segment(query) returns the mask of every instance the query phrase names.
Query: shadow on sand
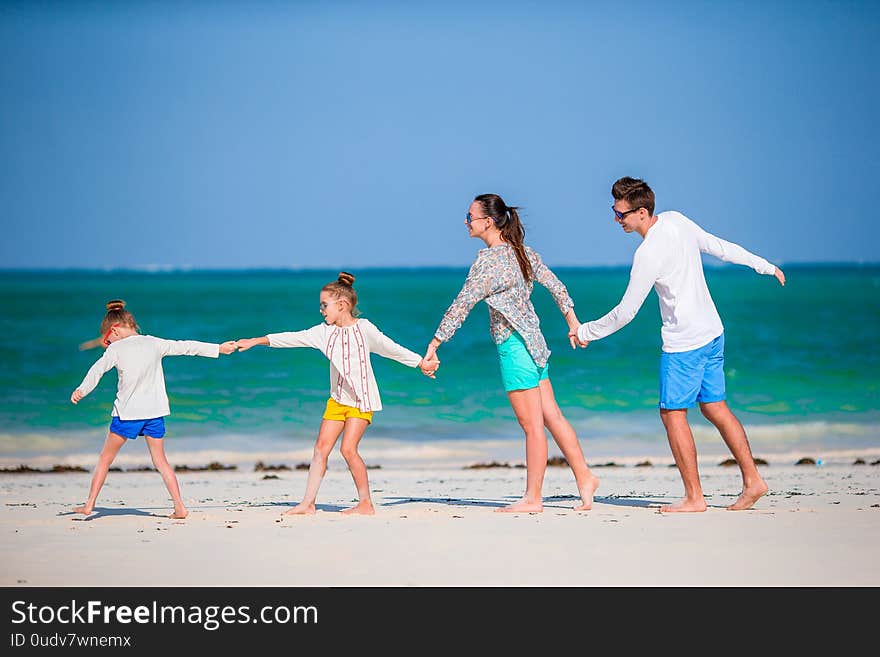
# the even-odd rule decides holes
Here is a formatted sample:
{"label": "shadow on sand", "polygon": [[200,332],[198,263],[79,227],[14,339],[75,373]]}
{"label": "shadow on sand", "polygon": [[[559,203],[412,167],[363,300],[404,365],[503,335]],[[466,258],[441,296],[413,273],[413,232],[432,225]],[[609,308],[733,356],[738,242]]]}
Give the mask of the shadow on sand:
{"label": "shadow on sand", "polygon": [[[386,501],[381,506],[386,507],[417,503],[443,504],[450,506],[502,508],[520,498],[508,496],[507,501],[484,500],[469,498],[419,497],[385,497]],[[662,506],[665,502],[650,499],[619,497],[609,497],[595,496],[593,504],[632,507],[640,507],[645,508]],[[571,501],[575,506],[580,504],[580,497],[572,495],[543,497],[544,509],[570,509],[574,507],[559,502]]]}
{"label": "shadow on sand", "polygon": [[96,507],[92,513],[87,516],[73,511],[61,512],[56,515],[61,516],[73,516],[71,519],[79,522],[92,521],[100,518],[114,516],[131,516],[150,517],[160,519],[169,519],[170,513],[153,513],[139,509],[127,508],[104,508]]}
{"label": "shadow on sand", "polygon": [[[291,502],[268,502],[256,504],[250,504],[251,507],[282,507],[293,508],[300,502],[289,501]],[[331,512],[340,512],[351,507],[345,506],[336,505],[315,503],[316,511]],[[351,506],[354,506],[357,502],[353,502]]]}

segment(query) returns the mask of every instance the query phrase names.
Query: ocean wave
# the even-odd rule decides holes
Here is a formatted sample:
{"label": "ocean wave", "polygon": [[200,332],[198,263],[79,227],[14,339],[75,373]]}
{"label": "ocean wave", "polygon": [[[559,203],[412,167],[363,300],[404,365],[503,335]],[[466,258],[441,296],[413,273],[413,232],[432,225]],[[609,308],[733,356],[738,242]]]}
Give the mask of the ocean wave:
{"label": "ocean wave", "polygon": [[[879,426],[850,423],[813,421],[809,422],[746,427],[753,453],[773,464],[793,464],[801,458],[808,457],[828,463],[851,463],[858,458],[872,461],[880,458]],[[458,467],[494,461],[515,465],[525,463],[524,438],[467,438],[425,441],[404,440],[376,435],[364,437],[359,450],[367,464],[384,467],[426,469],[441,467]],[[314,440],[258,437],[241,435],[217,435],[209,438],[175,438],[167,443],[166,452],[171,464],[198,467],[215,461],[249,471],[258,462],[291,467],[312,461]],[[44,469],[58,464],[93,468],[103,442],[95,439],[94,433],[75,436],[70,434],[34,433],[23,435],[0,434],[0,466],[8,468],[21,465]],[[669,465],[673,460],[661,426],[651,437],[624,432],[599,438],[580,438],[587,463],[594,465],[612,462],[625,467],[648,461],[655,465]],[[713,465],[730,456],[725,444],[713,427],[694,426],[693,431],[701,464]],[[113,464],[124,469],[151,464],[149,455],[143,440],[139,439],[123,447]],[[330,467],[345,467],[337,445],[329,460]],[[548,456],[560,456],[561,452],[550,438]]]}

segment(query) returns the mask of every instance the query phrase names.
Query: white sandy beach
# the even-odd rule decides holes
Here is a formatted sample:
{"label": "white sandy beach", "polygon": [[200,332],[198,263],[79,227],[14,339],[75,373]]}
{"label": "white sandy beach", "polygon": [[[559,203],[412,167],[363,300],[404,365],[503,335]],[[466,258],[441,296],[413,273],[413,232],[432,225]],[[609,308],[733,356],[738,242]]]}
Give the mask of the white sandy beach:
{"label": "white sandy beach", "polygon": [[760,468],[771,489],[752,511],[725,511],[739,491],[738,469],[718,465],[717,459],[701,462],[701,474],[710,509],[702,514],[660,514],[656,508],[682,496],[681,481],[669,458],[650,467],[596,467],[602,481],[592,512],[573,512],[576,490],[568,467],[548,467],[543,514],[501,514],[493,511],[522,494],[524,469],[384,468],[369,472],[377,516],[352,518],[337,512],[353,503],[354,485],[336,452],[319,494],[319,511],[314,517],[281,517],[280,513],[298,500],[304,490],[306,471],[278,471],[278,479],[264,479],[265,473],[242,467],[235,471],[179,473],[179,482],[191,516],[183,521],[164,518],[172,510],[159,475],[152,472],[111,472],[93,515],[86,519],[69,511],[84,500],[91,474],[0,474],[3,503],[0,507],[0,586],[784,586],[880,586],[880,465],[853,465],[851,461],[814,466],[772,462]]}

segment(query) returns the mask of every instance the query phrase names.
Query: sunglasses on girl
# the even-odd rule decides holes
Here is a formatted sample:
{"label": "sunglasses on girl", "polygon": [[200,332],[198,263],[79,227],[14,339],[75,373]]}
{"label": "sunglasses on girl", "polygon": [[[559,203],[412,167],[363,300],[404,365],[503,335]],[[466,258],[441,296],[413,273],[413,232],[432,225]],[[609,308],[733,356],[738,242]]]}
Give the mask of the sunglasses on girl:
{"label": "sunglasses on girl", "polygon": [[109,341],[109,337],[113,329],[120,326],[120,324],[116,323],[110,327],[104,335],[102,339],[102,343],[105,347],[109,346],[110,342]]}

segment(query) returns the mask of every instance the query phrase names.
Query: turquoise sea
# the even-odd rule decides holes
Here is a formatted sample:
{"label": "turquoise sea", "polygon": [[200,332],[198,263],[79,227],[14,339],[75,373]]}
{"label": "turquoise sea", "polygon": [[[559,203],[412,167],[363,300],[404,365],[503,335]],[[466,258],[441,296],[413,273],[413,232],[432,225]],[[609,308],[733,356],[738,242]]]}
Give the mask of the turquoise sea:
{"label": "turquoise sea", "polygon": [[[76,462],[91,467],[105,435],[116,384],[115,370],[106,374],[97,389],[76,407],[68,399],[101,350],[79,351],[78,344],[96,336],[106,300],[123,297],[145,333],[171,339],[224,340],[306,328],[320,322],[317,299],[322,285],[335,279],[337,271],[0,271],[0,384],[0,464]],[[801,455],[827,459],[880,456],[880,266],[788,266],[786,287],[743,267],[706,267],[710,288],[726,329],[728,402],[746,427],[756,455],[784,460]],[[216,359],[167,357],[164,364],[172,414],[168,420],[168,453],[172,461],[308,460],[328,391],[328,364],[315,350],[256,348]],[[522,461],[523,437],[503,392],[485,304],[480,303],[453,339],[439,350],[442,365],[436,380],[374,354],[373,361],[385,405],[362,442],[362,452],[371,461],[416,467],[504,458]],[[537,285],[533,299],[552,353],[550,371],[558,401],[579,434],[588,460],[632,461],[645,457],[671,459],[656,409],[661,320],[653,291],[632,323],[614,335],[575,352],[568,344],[565,324],[546,290]],[[444,269],[368,269],[355,272],[361,313],[397,342],[421,353],[464,279],[467,268]],[[616,305],[628,281],[628,268],[554,269],[568,287],[581,322],[597,318]],[[695,409],[691,416],[701,456],[725,455],[723,442]],[[146,449],[141,445],[124,451],[130,462],[146,461]]]}

